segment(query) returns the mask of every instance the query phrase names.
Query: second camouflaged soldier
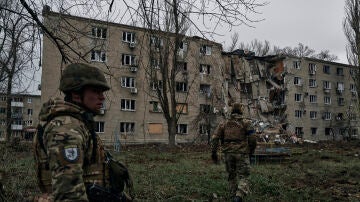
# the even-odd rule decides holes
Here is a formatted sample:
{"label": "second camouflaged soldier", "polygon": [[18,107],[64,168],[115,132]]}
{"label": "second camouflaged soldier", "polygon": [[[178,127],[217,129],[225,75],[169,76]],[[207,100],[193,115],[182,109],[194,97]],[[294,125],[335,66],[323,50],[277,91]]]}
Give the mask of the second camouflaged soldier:
{"label": "second camouflaged soldier", "polygon": [[[125,201],[130,198],[123,195],[124,182],[120,178],[124,175],[128,186],[131,185],[126,168],[108,159],[101,140],[95,132],[93,116],[99,113],[105,98],[103,92],[110,89],[102,72],[95,67],[79,63],[75,63],[66,67],[62,75],[59,88],[65,95],[64,101],[58,98],[50,100],[43,105],[39,116],[40,122],[37,133],[34,138],[34,145],[36,172],[40,189],[43,194],[34,201]],[[116,168],[112,168],[113,163]]]}
{"label": "second camouflaged soldier", "polygon": [[254,152],[256,145],[256,140],[253,135],[254,131],[250,120],[244,118],[242,107],[239,103],[234,103],[231,113],[231,118],[220,124],[212,137],[212,159],[216,164],[218,160],[217,152],[220,142],[225,158],[226,169],[228,173],[228,179],[231,197],[232,197],[234,202],[242,201],[245,196],[250,192],[248,178],[250,174],[250,163],[249,154]]}

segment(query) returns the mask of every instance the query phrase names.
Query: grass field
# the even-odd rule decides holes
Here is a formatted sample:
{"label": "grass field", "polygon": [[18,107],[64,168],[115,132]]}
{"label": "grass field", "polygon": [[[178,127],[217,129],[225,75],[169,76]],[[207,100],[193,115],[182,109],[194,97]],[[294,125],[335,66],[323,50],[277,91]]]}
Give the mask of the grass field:
{"label": "grass field", "polygon": [[[314,145],[301,145],[291,148],[293,152],[289,159],[281,161],[261,161],[252,165],[252,174],[250,178],[252,193],[246,197],[245,201],[360,201],[360,142],[348,143],[338,143],[325,143]],[[230,201],[227,192],[227,177],[224,164],[213,164],[210,158],[210,148],[206,145],[190,145],[173,148],[169,148],[163,145],[147,145],[149,146],[123,147],[120,153],[114,153],[114,156],[124,162],[128,167],[134,180],[135,192],[137,201]],[[36,184],[31,146],[24,144],[17,147],[10,148],[0,143],[1,155],[0,172],[5,173],[3,183],[6,196],[9,201],[26,201],[39,191]]]}

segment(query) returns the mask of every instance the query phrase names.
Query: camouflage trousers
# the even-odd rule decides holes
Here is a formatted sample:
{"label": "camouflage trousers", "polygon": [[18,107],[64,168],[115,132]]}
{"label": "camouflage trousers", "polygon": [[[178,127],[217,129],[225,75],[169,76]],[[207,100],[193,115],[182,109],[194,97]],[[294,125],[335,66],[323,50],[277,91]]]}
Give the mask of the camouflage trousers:
{"label": "camouflage trousers", "polygon": [[225,153],[225,159],[226,169],[228,173],[228,178],[229,186],[231,197],[238,196],[243,197],[250,193],[248,178],[250,174],[250,162],[248,154],[229,153]]}

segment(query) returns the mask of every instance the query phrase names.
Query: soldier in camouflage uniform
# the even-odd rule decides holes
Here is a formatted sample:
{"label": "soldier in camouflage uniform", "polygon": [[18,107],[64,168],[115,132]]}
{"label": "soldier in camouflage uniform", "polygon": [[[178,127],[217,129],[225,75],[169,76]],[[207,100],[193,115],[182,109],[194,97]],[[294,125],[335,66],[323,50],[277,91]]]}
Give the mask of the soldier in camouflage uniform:
{"label": "soldier in camouflage uniform", "polygon": [[[39,115],[40,123],[38,127],[38,131],[34,138],[34,151],[37,175],[39,186],[43,195],[36,197],[35,201],[98,201],[91,198],[89,194],[89,187],[100,187],[106,190],[111,190],[109,169],[105,162],[105,154],[102,142],[98,135],[95,133],[93,116],[99,113],[104,100],[104,96],[103,92],[110,89],[102,72],[95,67],[90,66],[86,64],[75,63],[66,67],[62,75],[59,88],[65,95],[64,101],[58,98],[50,100],[44,104]],[[103,200],[114,201],[119,201],[125,198],[119,190],[112,190],[115,199],[104,198]]]}
{"label": "soldier in camouflage uniform", "polygon": [[252,127],[251,121],[246,119],[242,116],[243,112],[242,107],[239,103],[235,103],[232,108],[230,120],[227,120],[218,126],[212,138],[212,159],[216,164],[218,161],[217,152],[220,142],[225,158],[226,169],[228,173],[228,178],[231,197],[232,197],[234,201],[240,201],[250,192],[249,187],[248,178],[250,174],[250,168],[249,153],[253,153],[256,146],[256,141],[253,137],[254,130]]}

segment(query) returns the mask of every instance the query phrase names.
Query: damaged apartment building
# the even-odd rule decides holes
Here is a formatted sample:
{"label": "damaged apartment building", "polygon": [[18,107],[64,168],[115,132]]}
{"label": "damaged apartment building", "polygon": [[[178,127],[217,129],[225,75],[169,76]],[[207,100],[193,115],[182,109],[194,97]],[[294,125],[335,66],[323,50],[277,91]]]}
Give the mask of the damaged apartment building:
{"label": "damaged apartment building", "polygon": [[[340,138],[349,134],[353,136],[357,134],[355,110],[357,101],[356,89],[351,77],[351,66],[342,64],[311,59],[277,55],[260,57],[255,56],[254,53],[238,50],[224,53],[221,44],[195,36],[183,36],[177,55],[176,78],[176,110],[180,116],[176,129],[176,142],[190,142],[208,139],[217,125],[228,111],[228,104],[232,102],[242,102],[245,106],[246,116],[252,119],[259,132],[313,140],[323,140]],[[168,36],[169,41],[173,40],[171,33],[159,33],[155,35],[147,29],[57,13],[46,9],[44,13],[44,24],[56,36],[64,35],[67,31],[71,34],[61,38],[67,43],[71,45],[76,54],[65,48],[73,62],[86,62],[98,67],[105,72],[108,82],[112,88],[106,94],[106,98],[101,115],[96,117],[96,131],[107,145],[116,142],[128,143],[168,142],[167,124],[160,103],[154,92],[163,85],[159,72],[160,50],[163,43],[162,38],[164,34]],[[44,35],[43,43],[41,103],[52,97],[62,97],[63,95],[58,89],[61,72],[64,67],[61,54],[51,39]],[[149,72],[155,72],[150,77]]]}
{"label": "damaged apartment building", "polygon": [[258,57],[252,52],[246,52],[242,50],[223,53],[226,69],[227,80],[229,81],[229,96],[235,100],[239,99],[244,104],[246,116],[252,119],[257,126],[258,132],[268,135],[280,135],[284,141],[289,141],[293,138],[304,140],[329,140],[349,138],[356,138],[358,135],[358,122],[357,95],[355,85],[352,75],[354,71],[352,66],[310,58],[279,55],[274,55]]}

